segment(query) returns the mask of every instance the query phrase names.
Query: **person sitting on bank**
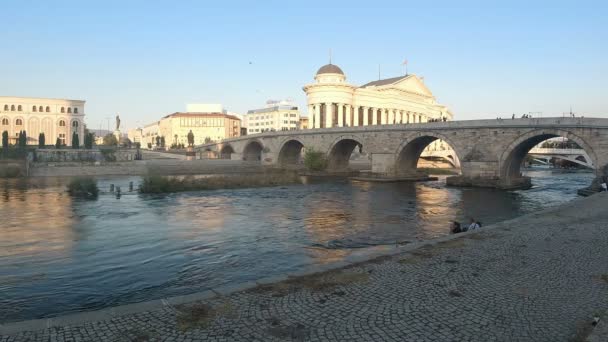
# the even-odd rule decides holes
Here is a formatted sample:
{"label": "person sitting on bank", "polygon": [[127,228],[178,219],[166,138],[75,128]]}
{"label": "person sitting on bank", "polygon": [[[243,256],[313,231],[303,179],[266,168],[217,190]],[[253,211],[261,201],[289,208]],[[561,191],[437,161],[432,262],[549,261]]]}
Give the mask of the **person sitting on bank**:
{"label": "person sitting on bank", "polygon": [[480,227],[479,223],[474,220],[474,218],[472,218],[471,217],[469,226],[467,230],[468,231],[475,230],[480,228]]}
{"label": "person sitting on bank", "polygon": [[456,234],[462,232],[461,225],[459,222],[455,221],[454,220],[451,224],[450,229],[451,233]]}

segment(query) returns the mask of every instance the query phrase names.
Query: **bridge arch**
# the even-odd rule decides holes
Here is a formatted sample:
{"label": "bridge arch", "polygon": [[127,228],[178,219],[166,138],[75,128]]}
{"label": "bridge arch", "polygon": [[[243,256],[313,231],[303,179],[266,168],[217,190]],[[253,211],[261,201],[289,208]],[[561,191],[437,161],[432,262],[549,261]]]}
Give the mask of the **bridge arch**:
{"label": "bridge arch", "polygon": [[360,137],[352,135],[342,135],[333,141],[328,150],[327,159],[328,157],[328,169],[334,171],[347,170],[352,152],[358,147],[362,150],[365,145],[365,141]]}
{"label": "bridge arch", "polygon": [[251,141],[246,144],[243,150],[243,160],[246,161],[250,161],[261,162],[262,158],[262,154],[264,147],[262,143],[258,140],[257,139]]}
{"label": "bridge arch", "polygon": [[225,144],[227,145],[223,145],[220,150],[219,157],[221,159],[231,159],[231,154],[235,153],[235,151],[233,147],[229,144]]}
{"label": "bridge arch", "polygon": [[284,166],[291,166],[291,167],[300,165],[302,160],[302,152],[304,148],[304,144],[301,140],[296,138],[291,137],[283,141],[279,150],[278,161],[279,165]]}
{"label": "bridge arch", "polygon": [[569,131],[557,129],[537,129],[521,135],[508,145],[499,158],[499,167],[500,177],[503,183],[510,184],[521,177],[520,168],[525,157],[532,148],[542,142],[548,139],[558,137],[564,137],[577,143],[587,154],[590,158],[592,163],[596,169],[599,168],[598,159],[593,149],[584,139]]}
{"label": "bridge arch", "polygon": [[461,155],[456,144],[447,135],[432,131],[423,131],[407,137],[399,146],[396,152],[395,169],[396,173],[401,174],[415,172],[421,155],[425,148],[431,144],[434,140],[442,140],[448,144],[452,148],[453,152],[450,155],[454,165],[459,165],[460,155]]}

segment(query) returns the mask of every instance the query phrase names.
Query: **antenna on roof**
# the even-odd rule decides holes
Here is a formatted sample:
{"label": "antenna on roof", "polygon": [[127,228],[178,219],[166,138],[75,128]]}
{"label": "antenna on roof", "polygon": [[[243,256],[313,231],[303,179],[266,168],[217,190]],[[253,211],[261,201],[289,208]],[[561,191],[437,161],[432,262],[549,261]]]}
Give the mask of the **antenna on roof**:
{"label": "antenna on roof", "polygon": [[381,67],[379,63],[378,68],[378,80],[382,79],[381,78]]}
{"label": "antenna on roof", "polygon": [[329,52],[329,63],[331,66],[332,62],[332,50],[330,47]]}

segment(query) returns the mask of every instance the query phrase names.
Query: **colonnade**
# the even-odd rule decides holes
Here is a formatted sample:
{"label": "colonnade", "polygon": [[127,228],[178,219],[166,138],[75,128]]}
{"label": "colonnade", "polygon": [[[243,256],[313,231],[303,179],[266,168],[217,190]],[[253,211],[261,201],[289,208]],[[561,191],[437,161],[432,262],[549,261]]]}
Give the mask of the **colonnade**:
{"label": "colonnade", "polygon": [[396,109],[392,109],[363,106],[356,106],[348,104],[336,103],[320,103],[318,104],[308,104],[308,111],[311,122],[309,126],[313,128],[352,127],[374,125],[399,124],[428,122],[427,115],[418,112]]}

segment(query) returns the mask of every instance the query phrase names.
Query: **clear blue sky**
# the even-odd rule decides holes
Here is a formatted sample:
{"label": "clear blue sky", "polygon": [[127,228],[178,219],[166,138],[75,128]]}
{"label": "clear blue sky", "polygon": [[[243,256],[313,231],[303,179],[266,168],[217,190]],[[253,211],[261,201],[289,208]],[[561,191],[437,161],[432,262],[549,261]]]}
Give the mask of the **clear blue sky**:
{"label": "clear blue sky", "polygon": [[267,99],[294,98],[299,105],[305,105],[304,84],[311,82],[317,69],[328,61],[328,49],[333,49],[333,61],[344,70],[350,82],[360,84],[377,79],[379,63],[384,78],[402,74],[401,62],[407,57],[410,72],[422,76],[441,104],[447,104],[459,119],[507,117],[512,113],[543,112],[543,116],[560,115],[571,107],[581,115],[608,117],[608,6],[606,1],[587,2],[583,1],[506,1],[501,5],[488,6],[492,1],[472,2],[454,1],[408,4],[404,1],[191,1],[54,1],[6,0],[2,3],[0,70],[0,94],[6,95],[79,99],[87,100],[87,124],[96,129],[104,119],[119,112],[127,128],[151,122],[166,114],[185,110],[186,103],[221,103],[229,110],[239,113],[262,106]]}

